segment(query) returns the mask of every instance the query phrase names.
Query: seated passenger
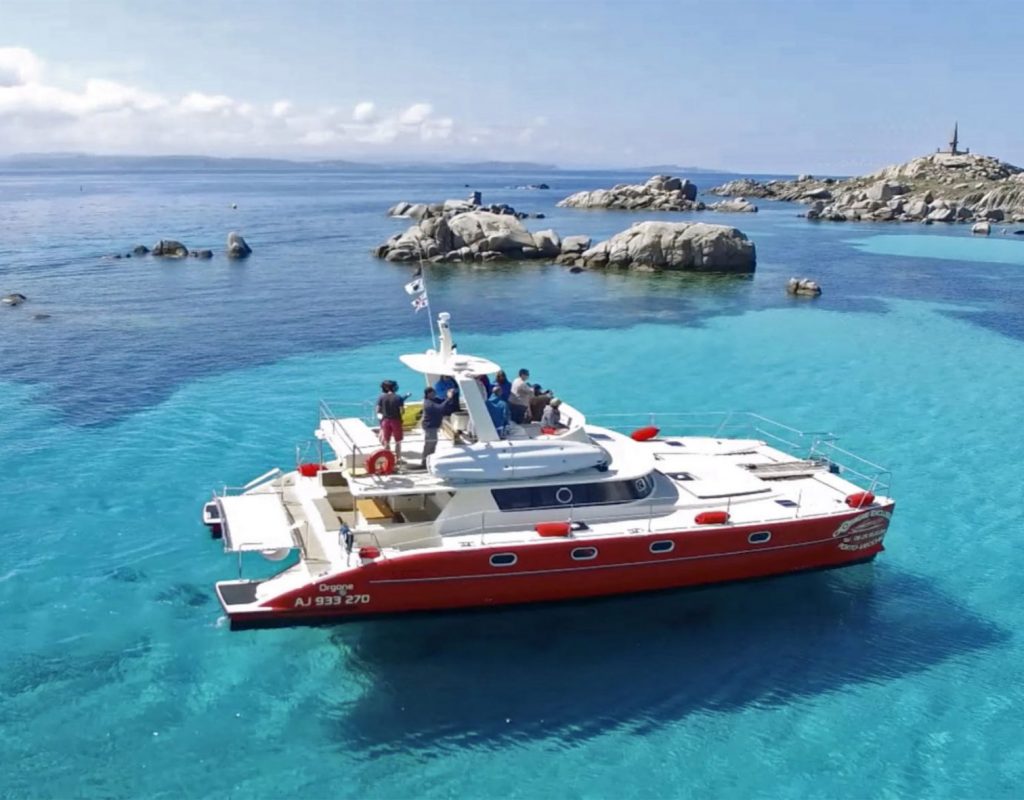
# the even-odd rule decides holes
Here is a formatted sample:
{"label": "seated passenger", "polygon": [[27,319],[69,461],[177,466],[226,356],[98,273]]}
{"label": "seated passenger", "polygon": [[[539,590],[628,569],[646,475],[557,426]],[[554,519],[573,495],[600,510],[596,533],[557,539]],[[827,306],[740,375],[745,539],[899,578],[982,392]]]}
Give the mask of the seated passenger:
{"label": "seated passenger", "polygon": [[519,369],[518,377],[512,382],[509,400],[511,420],[517,423],[529,422],[531,418],[530,413],[530,401],[534,396],[534,391],[532,386],[528,381],[530,374],[528,369]]}
{"label": "seated passenger", "polygon": [[456,398],[459,394],[459,388],[457,383],[453,377],[449,375],[442,375],[434,386],[437,397],[442,398],[447,397],[448,391],[454,389]]}
{"label": "seated passenger", "polygon": [[530,399],[530,412],[532,420],[540,420],[544,410],[552,398],[552,393],[549,391],[544,391],[539,384],[533,384],[534,393],[534,397]]}
{"label": "seated passenger", "polygon": [[497,431],[500,438],[505,438],[510,421],[510,414],[509,405],[503,398],[500,386],[495,385],[491,396],[486,403],[488,412]]}
{"label": "seated passenger", "polygon": [[504,370],[500,370],[495,374],[494,386],[501,388],[502,399],[509,401],[511,393],[511,384],[508,380]]}
{"label": "seated passenger", "polygon": [[556,397],[551,399],[549,404],[544,408],[540,423],[542,428],[563,429],[567,427],[561,423],[560,416],[560,406],[563,401]]}

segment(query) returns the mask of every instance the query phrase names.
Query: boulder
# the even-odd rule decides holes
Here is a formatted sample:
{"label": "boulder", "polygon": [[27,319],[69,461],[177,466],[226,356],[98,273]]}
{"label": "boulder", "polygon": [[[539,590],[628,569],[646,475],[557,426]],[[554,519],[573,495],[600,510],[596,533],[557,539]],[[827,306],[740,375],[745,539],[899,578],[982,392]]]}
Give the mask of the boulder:
{"label": "boulder", "polygon": [[199,250],[194,250],[190,252],[190,256],[200,259],[211,259],[213,256],[213,251],[209,249],[201,249]]}
{"label": "boulder", "polygon": [[956,217],[956,211],[951,208],[940,206],[933,209],[927,216],[927,220],[935,222],[952,222]]}
{"label": "boulder", "polygon": [[136,256],[140,256],[148,254],[151,250],[149,248],[143,245],[138,245],[133,248],[132,253]]}
{"label": "boulder", "polygon": [[586,266],[613,266],[633,269],[718,271],[725,272],[753,272],[756,262],[755,247],[742,232],[732,227],[699,223],[676,223],[648,221],[639,223],[605,241],[593,246],[582,253],[581,258]]}
{"label": "boulder", "polygon": [[562,249],[562,243],[560,238],[556,232],[552,228],[532,234],[537,252],[537,257],[553,258],[559,255]]}
{"label": "boulder", "polygon": [[748,178],[734,180],[708,190],[709,194],[725,196],[738,196],[760,198],[768,198],[777,196],[772,182],[764,183]]}
{"label": "boulder", "polygon": [[816,297],[821,295],[822,291],[818,283],[808,278],[798,278],[794,277],[789,279],[786,286],[787,293],[796,296],[801,296]]}
{"label": "boulder", "polygon": [[971,234],[989,235],[991,232],[991,225],[988,221],[975,223],[971,229]]}
{"label": "boulder", "polygon": [[591,237],[578,235],[564,237],[561,242],[561,252],[567,254],[580,254],[589,248],[592,242]]}
{"label": "boulder", "polygon": [[189,252],[187,247],[183,244],[175,240],[160,240],[150,251],[153,256],[163,257],[180,258],[187,257]]}
{"label": "boulder", "polygon": [[732,199],[720,201],[707,205],[707,208],[714,211],[732,213],[738,213],[745,212],[750,213],[759,211],[757,207],[742,197]]}
{"label": "boulder", "polygon": [[387,215],[393,217],[402,217],[407,216],[408,209],[412,206],[409,202],[401,201],[393,206],[388,210]]}
{"label": "boulder", "polygon": [[20,293],[11,293],[0,297],[0,304],[11,306],[16,306],[25,302],[28,298],[24,295]]}
{"label": "boulder", "polygon": [[227,257],[234,259],[240,259],[248,257],[252,252],[251,248],[240,234],[236,232],[229,232],[227,239]]}

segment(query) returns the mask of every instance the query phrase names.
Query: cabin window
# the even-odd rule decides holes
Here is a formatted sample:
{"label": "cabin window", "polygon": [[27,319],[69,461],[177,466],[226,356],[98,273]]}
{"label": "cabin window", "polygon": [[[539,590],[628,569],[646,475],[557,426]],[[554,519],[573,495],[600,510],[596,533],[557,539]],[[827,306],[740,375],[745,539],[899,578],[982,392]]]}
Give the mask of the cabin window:
{"label": "cabin window", "polygon": [[689,481],[694,480],[694,476],[687,472],[673,472],[668,474],[669,477],[677,481]]}
{"label": "cabin window", "polygon": [[571,557],[575,560],[590,560],[596,558],[598,553],[597,548],[591,547],[579,547],[572,550]]}
{"label": "cabin window", "polygon": [[765,543],[770,540],[772,535],[770,531],[761,531],[752,533],[748,537],[748,543],[755,544]]}
{"label": "cabin window", "polygon": [[651,543],[649,548],[652,553],[665,553],[670,552],[674,549],[675,543],[669,540],[663,540],[659,541],[655,541]]}
{"label": "cabin window", "polygon": [[517,555],[513,553],[498,553],[500,554],[495,554],[490,557],[490,564],[496,567],[513,566],[517,561]]}
{"label": "cabin window", "polygon": [[796,507],[798,504],[792,500],[788,499],[781,499],[774,501],[778,504],[783,507],[789,508]]}
{"label": "cabin window", "polygon": [[567,486],[541,486],[492,489],[492,495],[499,509],[503,511],[555,508],[569,506],[586,506],[628,503],[648,497],[654,491],[655,481],[653,474],[630,480],[575,484]]}

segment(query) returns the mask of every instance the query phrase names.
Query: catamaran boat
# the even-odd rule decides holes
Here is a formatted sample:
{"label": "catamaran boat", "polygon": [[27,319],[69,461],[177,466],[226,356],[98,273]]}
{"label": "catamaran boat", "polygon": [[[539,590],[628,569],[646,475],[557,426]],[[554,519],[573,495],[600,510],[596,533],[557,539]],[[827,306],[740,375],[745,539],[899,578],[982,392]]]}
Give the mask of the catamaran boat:
{"label": "catamaran boat", "polygon": [[[411,420],[403,442],[404,465],[382,446],[374,415],[338,417],[321,401],[316,459],[285,473],[276,468],[241,488],[217,493],[203,508],[204,522],[239,560],[239,579],[218,582],[215,588],[232,628],[346,620],[380,615],[569,600],[744,580],[863,563],[880,553],[894,507],[888,471],[838,447],[832,434],[806,434],[749,413],[644,418],[637,428],[634,415],[612,416],[599,426],[564,401],[558,429],[527,423],[496,430],[477,379],[500,368],[485,358],[459,353],[453,345],[449,314],[438,314],[439,348],[399,357],[431,385],[441,376],[453,376],[459,387],[459,408],[444,420],[436,450],[419,469],[425,437]],[[243,555],[249,550],[288,564],[270,578],[242,578]],[[669,436],[668,427],[688,430]]]}

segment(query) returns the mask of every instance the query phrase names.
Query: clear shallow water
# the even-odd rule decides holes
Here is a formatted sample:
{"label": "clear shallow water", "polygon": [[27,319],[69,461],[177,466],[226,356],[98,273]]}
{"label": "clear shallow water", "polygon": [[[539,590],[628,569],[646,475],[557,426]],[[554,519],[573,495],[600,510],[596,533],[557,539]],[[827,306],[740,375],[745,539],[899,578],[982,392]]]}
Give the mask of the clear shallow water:
{"label": "clear shallow water", "polygon": [[[72,177],[74,196],[44,179],[6,178],[2,215],[18,225],[0,247],[0,289],[28,293],[32,304],[0,314],[0,506],[6,555],[0,567],[0,758],[0,796],[70,797],[288,796],[313,791],[356,797],[437,796],[838,796],[1016,797],[1024,775],[1022,649],[1018,396],[1024,381],[1024,343],[1013,318],[1024,292],[1020,271],[986,263],[864,253],[847,243],[852,227],[808,225],[781,204],[735,220],[760,246],[754,280],[575,274],[551,266],[439,271],[429,277],[435,307],[452,310],[461,349],[486,353],[512,368],[529,363],[535,377],[591,411],[750,408],[798,425],[837,430],[846,446],[893,467],[898,508],[886,551],[872,567],[727,588],[563,606],[319,628],[228,633],[210,587],[235,569],[197,521],[211,487],[243,482],[274,464],[288,466],[316,423],[316,402],[366,398],[382,376],[411,380],[393,358],[424,346],[426,319],[412,315],[401,287],[409,270],[375,262],[365,250],[405,223],[379,216],[392,201],[462,195],[465,181],[524,208],[549,211],[556,230],[606,235],[637,219],[625,214],[554,211],[563,193],[632,176],[566,176],[551,195],[487,189],[551,177],[383,175],[340,187],[322,177],[236,176],[230,186],[175,174],[154,186],[121,176]],[[237,201],[256,254],[246,265],[101,261],[98,254],[176,234],[193,246],[219,243]],[[818,302],[791,301],[781,291],[789,274],[816,276],[826,288]],[[106,181],[97,199],[77,198],[82,180]],[[882,225],[854,229],[866,237],[894,230]]]}

